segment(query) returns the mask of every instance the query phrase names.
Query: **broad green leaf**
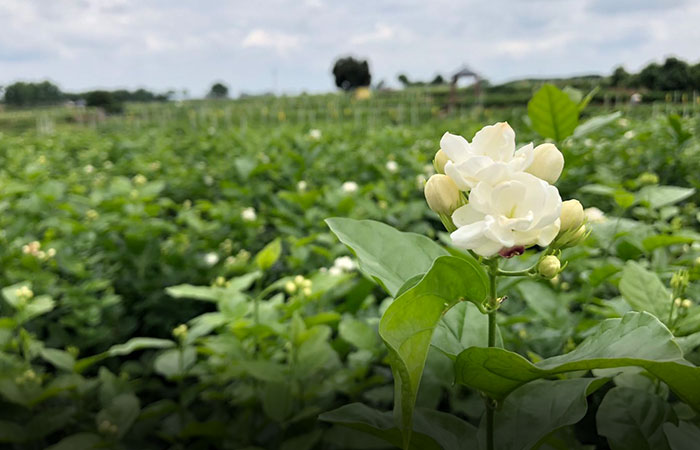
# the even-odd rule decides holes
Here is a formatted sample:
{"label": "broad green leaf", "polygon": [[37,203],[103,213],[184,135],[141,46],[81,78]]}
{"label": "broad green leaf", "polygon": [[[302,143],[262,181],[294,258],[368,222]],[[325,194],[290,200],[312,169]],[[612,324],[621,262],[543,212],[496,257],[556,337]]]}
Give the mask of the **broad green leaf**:
{"label": "broad green leaf", "polygon": [[297,436],[295,436],[284,441],[280,447],[280,450],[311,450],[321,438],[323,435],[323,430],[317,429],[308,433]]}
{"label": "broad green leaf", "polygon": [[581,137],[585,136],[606,126],[614,122],[619,119],[623,114],[619,111],[604,115],[596,116],[577,126],[573,134],[576,137]]}
{"label": "broad green leaf", "polygon": [[677,422],[670,404],[660,397],[640,390],[623,387],[617,387],[612,389],[607,393],[599,407],[596,417],[598,434],[606,437],[612,450],[670,450],[664,434],[663,424],[670,421]]}
{"label": "broad green leaf", "polygon": [[2,288],[1,292],[7,303],[16,309],[20,309],[22,302],[19,295],[20,289],[25,287],[31,290],[31,284],[28,282],[23,282]]}
{"label": "broad green leaf", "polygon": [[645,186],[637,192],[637,200],[641,203],[648,205],[651,209],[656,209],[683,201],[691,196],[695,193],[695,189],[675,186]]}
{"label": "broad green leaf", "polygon": [[483,268],[475,261],[453,256],[441,256],[435,260],[432,266],[418,284],[406,291],[391,304],[382,317],[379,327],[379,333],[389,349],[395,387],[395,411],[406,440],[410,439],[410,432],[412,421],[412,413],[433,332],[444,312],[461,300],[469,301],[481,306],[488,295],[488,278]]}
{"label": "broad green leaf", "polygon": [[474,346],[486,347],[488,344],[488,316],[480,312],[478,308],[473,304],[469,302],[461,302],[446,312],[436,326],[431,343],[435,347],[454,360],[460,352],[469,347]]}
{"label": "broad green leaf", "polygon": [[189,368],[193,366],[196,361],[196,348],[189,346],[182,348],[174,348],[166,350],[157,356],[153,362],[154,370],[158,373],[168,378],[176,376],[183,376]]}
{"label": "broad green leaf", "polygon": [[[409,448],[413,450],[460,450],[466,448],[476,448],[476,429],[471,425],[452,415],[432,410],[417,409],[414,424],[414,432]],[[381,412],[360,403],[352,403],[332,411],[321,414],[319,420],[343,425],[375,436],[397,447],[403,447],[401,431],[397,427],[391,412]]]}
{"label": "broad green leaf", "polygon": [[667,319],[670,311],[671,303],[671,294],[666,288],[656,274],[647,270],[637,263],[633,261],[628,261],[622,273],[622,277],[619,286],[620,291],[623,297],[632,308],[637,311],[645,311],[650,313],[663,320]]}
{"label": "broad green leaf", "polygon": [[587,106],[593,98],[598,91],[600,90],[600,86],[596,86],[579,102],[578,103],[578,109],[579,111],[583,111]]}
{"label": "broad green leaf", "polygon": [[294,403],[294,396],[291,390],[291,385],[287,382],[270,382],[263,385],[261,396],[263,410],[268,417],[277,422],[282,422],[288,418],[293,411]]}
{"label": "broad green leaf", "polygon": [[494,440],[495,448],[502,450],[526,450],[537,448],[537,444],[556,429],[577,423],[586,413],[588,405],[586,397],[605,383],[607,378],[575,378],[563,380],[537,380],[522,386],[512,392],[505,400],[502,406],[498,408],[495,415]]}
{"label": "broad green leaf", "polygon": [[529,308],[551,325],[557,327],[562,325],[566,320],[568,313],[567,304],[549,287],[544,284],[528,280],[519,283],[518,289]]}
{"label": "broad green leaf", "polygon": [[657,248],[680,244],[685,244],[694,242],[696,239],[690,236],[676,235],[654,235],[643,239],[642,243],[646,251],[651,251]]}
{"label": "broad green leaf", "polygon": [[67,371],[72,371],[75,364],[75,360],[74,356],[64,350],[48,348],[42,348],[40,352],[40,356],[45,360],[50,363],[55,367]]}
{"label": "broad green leaf", "polygon": [[687,311],[685,316],[681,318],[675,326],[675,333],[680,336],[684,336],[686,335],[693,334],[700,331],[700,306],[693,306]]}
{"label": "broad green leaf", "polygon": [[583,341],[577,348],[568,354],[546,359],[534,364],[516,353],[497,348],[469,348],[458,356],[455,369],[457,382],[480,390],[497,399],[503,399],[512,391],[522,385],[534,380],[574,371],[634,366],[643,368],[666,383],[677,396],[696,410],[700,411],[700,392],[697,388],[700,369],[683,359],[681,350],[666,327],[649,313],[629,312],[620,319],[609,319],[602,322],[596,332]]}
{"label": "broad green leaf", "polygon": [[700,428],[692,423],[681,421],[677,427],[671,423],[666,423],[662,426],[671,449],[674,450],[696,450],[699,442],[700,442]]}
{"label": "broad green leaf", "polygon": [[267,270],[275,264],[279,258],[281,254],[282,248],[281,239],[277,238],[272,241],[265,246],[255,257],[255,262],[258,267],[263,271]]}
{"label": "broad green leaf", "polygon": [[155,338],[140,337],[131,339],[125,343],[113,346],[105,352],[78,360],[75,364],[74,369],[77,373],[104,359],[115,356],[124,356],[136,351],[146,349],[158,349],[171,348],[175,346],[175,342],[170,340]]}
{"label": "broad green leaf", "polygon": [[98,429],[106,424],[115,427],[114,431],[109,431],[120,438],[126,434],[138,416],[140,411],[140,403],[138,398],[132,394],[122,394],[115,397],[110,404],[110,405],[98,412],[96,419],[96,424]]}
{"label": "broad green leaf", "polygon": [[0,443],[16,443],[25,441],[28,437],[24,427],[16,423],[4,420],[0,420]]}
{"label": "broad green leaf", "polygon": [[375,327],[370,326],[363,320],[357,319],[350,315],[345,315],[339,325],[338,328],[339,335],[342,339],[360,349],[375,351],[379,345],[379,336]]}
{"label": "broad green leaf", "polygon": [[531,121],[533,129],[542,136],[560,142],[573,133],[578,123],[579,112],[577,103],[571,100],[569,96],[553,85],[549,84],[544,84],[534,95],[528,103],[528,116]]}
{"label": "broad green leaf", "polygon": [[166,292],[171,296],[175,298],[188,298],[205,301],[218,302],[226,299],[247,289],[258,279],[263,275],[260,271],[254,271],[233,279],[229,281],[229,283],[226,287],[206,286],[196,286],[185,284],[170,287],[166,288]]}
{"label": "broad green leaf", "polygon": [[360,270],[381,284],[391,296],[395,296],[400,287],[411,278],[426,272],[437,257],[447,255],[447,251],[430,239],[419,234],[402,232],[397,230],[390,226],[379,222],[368,220],[356,220],[344,218],[330,218],[325,221],[335,235],[346,245],[351,248],[359,260],[359,266]]}
{"label": "broad green leaf", "polygon": [[64,438],[56,444],[46,448],[46,450],[86,450],[98,448],[98,445],[101,441],[101,437],[96,434],[84,432],[85,433],[78,433]]}

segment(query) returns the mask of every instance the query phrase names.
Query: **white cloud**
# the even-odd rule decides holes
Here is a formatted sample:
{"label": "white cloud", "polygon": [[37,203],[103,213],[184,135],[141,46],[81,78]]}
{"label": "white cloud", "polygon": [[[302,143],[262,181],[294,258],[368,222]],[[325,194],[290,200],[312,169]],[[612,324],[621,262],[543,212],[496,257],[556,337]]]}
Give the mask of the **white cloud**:
{"label": "white cloud", "polygon": [[408,37],[408,33],[403,30],[399,27],[379,23],[375,25],[374,30],[366,33],[357,34],[350,37],[349,42],[354,45],[363,45],[373,43],[378,43],[392,41],[399,39],[404,39]]}
{"label": "white cloud", "polygon": [[247,48],[267,48],[276,50],[278,53],[283,54],[300,47],[301,39],[299,36],[275,31],[268,31],[261,29],[255,29],[248,33],[241,43],[242,47]]}

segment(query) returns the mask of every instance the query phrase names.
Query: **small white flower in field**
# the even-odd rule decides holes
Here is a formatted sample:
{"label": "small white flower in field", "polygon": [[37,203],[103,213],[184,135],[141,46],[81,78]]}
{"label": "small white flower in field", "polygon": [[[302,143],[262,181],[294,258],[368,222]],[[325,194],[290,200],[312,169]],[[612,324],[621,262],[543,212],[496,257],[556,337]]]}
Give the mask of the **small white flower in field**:
{"label": "small white flower in field", "polygon": [[307,182],[304,180],[302,180],[297,183],[297,190],[301,192],[307,191],[306,190],[308,186]]}
{"label": "small white flower in field", "polygon": [[391,160],[386,163],[386,168],[390,173],[394,173],[398,171],[399,167],[397,162],[392,160]]}
{"label": "small white flower in field", "polygon": [[21,300],[26,301],[32,298],[33,298],[34,295],[33,291],[27,286],[25,285],[15,290],[15,295],[21,299]]}
{"label": "small white flower in field", "polygon": [[218,263],[219,259],[219,257],[216,253],[212,252],[210,252],[204,255],[204,261],[207,265],[212,266],[213,266]]}
{"label": "small white flower in field", "polygon": [[99,213],[95,210],[94,209],[90,209],[86,211],[86,216],[88,220],[95,220],[99,217]]}
{"label": "small white flower in field", "polygon": [[321,130],[317,129],[311,129],[309,132],[309,137],[312,139],[317,140],[321,138],[322,134]]}
{"label": "small white flower in field", "polygon": [[562,202],[558,190],[544,181],[528,173],[519,172],[512,175],[508,180],[494,185],[484,182],[478,184],[471,190],[468,203],[454,211],[452,218],[457,230],[451,233],[452,242],[459,248],[472,250],[481,256],[490,257],[500,252],[505,256],[510,256],[536,244],[542,246],[548,246],[559,233]]}
{"label": "small white flower in field", "polygon": [[290,295],[296,292],[297,288],[297,286],[294,282],[290,281],[289,281],[285,283],[285,291]]}
{"label": "small white flower in field", "polygon": [[629,124],[629,120],[625,118],[622,118],[617,121],[617,122],[619,126],[623,127],[627,127]]}
{"label": "small white flower in field", "polygon": [[692,301],[689,299],[683,299],[681,303],[681,307],[687,309],[691,307],[692,307]]}
{"label": "small white flower in field", "polygon": [[214,285],[219,287],[223,287],[227,285],[227,281],[225,277],[221,276],[218,276],[214,281]]}
{"label": "small white flower in field", "polygon": [[349,272],[355,270],[356,266],[355,262],[351,257],[347,256],[343,256],[335,259],[334,262],[333,267],[336,267],[343,271]]}
{"label": "small white flower in field", "polygon": [[177,339],[182,339],[186,338],[188,331],[188,326],[185,324],[180,324],[172,330],[172,335]]}
{"label": "small white flower in field", "polygon": [[585,217],[583,208],[581,204],[578,200],[572,199],[563,202],[561,208],[561,233],[562,233],[579,229],[583,223]]}
{"label": "small white flower in field", "polygon": [[49,248],[46,253],[47,257],[49,258],[53,258],[56,254],[56,249],[54,248]]}
{"label": "small white flower in field", "polygon": [[46,253],[43,251],[39,251],[36,253],[36,257],[40,260],[45,260],[46,258]]}
{"label": "small white flower in field", "polygon": [[93,173],[95,169],[93,165],[89,164],[85,166],[84,165],[83,171],[88,174]]}
{"label": "small white flower in field", "polygon": [[674,306],[679,307],[681,307],[682,303],[682,299],[680,298],[676,298],[674,301]]}
{"label": "small white flower in field", "polygon": [[307,287],[303,288],[303,294],[308,297],[309,296],[312,294],[312,289],[310,287]]}
{"label": "small white flower in field", "polygon": [[564,167],[564,159],[562,153],[553,144],[547,143],[535,147],[533,160],[529,167],[527,167],[526,172],[530,173],[547,182],[553,184],[557,181]]}
{"label": "small white flower in field", "polygon": [[543,277],[547,279],[552,279],[557,276],[557,275],[561,269],[561,262],[556,256],[552,255],[548,255],[539,262],[537,270],[539,274]]}
{"label": "small white flower in field", "polygon": [[210,186],[214,184],[214,178],[209,175],[204,175],[203,178],[203,182],[206,186]]}
{"label": "small white flower in field", "polygon": [[352,181],[347,181],[342,184],[342,190],[347,193],[353,193],[357,191],[358,189],[358,185],[356,182]]}
{"label": "small white flower in field", "polygon": [[296,275],[294,279],[294,283],[299,286],[301,286],[305,279],[304,276],[300,275]]}
{"label": "small white flower in field", "polygon": [[241,216],[244,221],[255,221],[257,217],[257,213],[253,207],[248,207],[244,209],[243,209],[241,213]]}
{"label": "small white flower in field", "polygon": [[635,137],[636,135],[636,134],[633,130],[629,130],[624,133],[624,137],[627,139],[631,139]]}
{"label": "small white flower in field", "polygon": [[24,254],[28,254],[33,256],[37,256],[40,250],[41,244],[37,241],[34,241],[22,246],[22,251]]}
{"label": "small white flower in field", "polygon": [[338,276],[342,275],[343,272],[341,268],[334,266],[332,266],[329,270],[328,268],[328,273],[334,276]]}
{"label": "small white flower in field", "polygon": [[133,182],[137,185],[142,185],[146,184],[147,180],[147,179],[144,175],[140,174],[137,174],[132,178]]}
{"label": "small white flower in field", "polygon": [[384,200],[380,200],[378,203],[378,207],[383,210],[388,208],[388,202]]}
{"label": "small white flower in field", "polygon": [[437,173],[444,174],[445,172],[445,166],[449,159],[446,153],[441,149],[437,151],[434,157],[433,164],[434,168]]}
{"label": "small white flower in field", "polygon": [[[444,166],[444,171],[457,185],[462,190],[468,190],[475,187],[480,181],[486,181],[493,185],[509,179],[516,173],[524,171],[532,165],[535,159],[535,149],[531,143],[515,151],[515,132],[505,121],[494,125],[484,127],[476,133],[471,143],[462,137],[448,133],[444,134],[440,142],[441,148],[449,159]],[[548,180],[554,178],[554,173],[559,167],[553,163],[543,163],[534,168],[540,176],[546,175]],[[550,153],[559,151],[552,145],[544,144],[546,151],[540,150],[542,157],[546,156],[546,161],[557,161]]]}
{"label": "small white flower in field", "polygon": [[312,281],[309,279],[304,279],[301,284],[301,287],[306,288],[310,288],[312,285]]}
{"label": "small white flower in field", "polygon": [[437,174],[430,177],[425,185],[424,194],[430,209],[439,214],[450,215],[460,206],[461,199],[461,195],[457,186],[451,178],[445,175]]}
{"label": "small white flower in field", "polygon": [[591,223],[601,223],[607,220],[604,213],[599,209],[595,207],[591,207],[584,209],[584,214],[586,222]]}
{"label": "small white flower in field", "polygon": [[592,147],[594,145],[594,141],[592,139],[588,138],[587,137],[584,141],[584,145],[588,147]]}

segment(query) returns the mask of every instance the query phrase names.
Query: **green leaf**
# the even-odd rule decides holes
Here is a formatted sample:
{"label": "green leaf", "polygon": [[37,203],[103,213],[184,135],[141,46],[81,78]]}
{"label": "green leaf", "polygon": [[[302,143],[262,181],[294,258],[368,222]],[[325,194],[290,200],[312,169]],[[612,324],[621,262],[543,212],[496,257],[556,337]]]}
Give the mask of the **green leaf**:
{"label": "green leaf", "polygon": [[397,230],[390,226],[379,222],[368,220],[358,220],[343,218],[330,218],[325,221],[333,233],[346,245],[351,248],[359,260],[359,267],[361,271],[377,281],[390,295],[395,296],[403,284],[411,278],[426,272],[437,257],[447,255],[447,251],[430,239],[419,234],[402,232]]}
{"label": "green leaf", "polygon": [[461,302],[446,312],[438,323],[433,334],[431,345],[432,345],[454,360],[460,352],[469,347],[474,346],[486,347],[488,344],[488,316],[480,312],[478,308],[470,302]]}
{"label": "green leaf", "polygon": [[528,103],[528,116],[532,123],[532,128],[543,137],[552,139],[559,142],[572,134],[578,124],[578,118],[579,112],[577,103],[571,100],[569,96],[553,85],[549,84],[544,84],[534,95]]}
{"label": "green leaf", "polygon": [[115,427],[114,431],[109,431],[120,438],[126,434],[138,416],[140,411],[140,403],[138,398],[132,394],[122,394],[115,397],[112,401],[109,406],[99,411],[96,417],[96,422],[98,429],[106,423]]}
{"label": "green leaf", "polygon": [[669,314],[671,305],[671,294],[666,288],[656,274],[645,269],[639,264],[633,261],[628,261],[622,273],[622,277],[619,286],[620,292],[627,303],[636,311],[645,311],[653,314],[657,317],[666,320]]}
{"label": "green leaf", "polygon": [[64,350],[48,348],[42,348],[40,352],[40,356],[45,360],[50,363],[55,367],[67,371],[72,371],[75,364],[75,360],[74,356]]}
{"label": "green leaf", "polygon": [[233,296],[247,289],[258,279],[262,276],[262,272],[254,271],[230,280],[226,287],[206,286],[195,286],[188,284],[179,285],[166,288],[166,292],[172,297],[177,298],[189,298],[197,300],[216,302],[228,299]]}
{"label": "green leaf", "polygon": [[503,399],[516,388],[534,380],[574,371],[634,366],[643,368],[666,383],[677,396],[700,412],[700,392],[697,388],[697,381],[700,376],[700,368],[694,366],[682,358],[682,353],[668,329],[654,317],[647,313],[629,312],[620,319],[609,319],[602,322],[596,332],[583,341],[577,348],[568,354],[546,359],[534,364],[517,354],[503,349],[473,347],[465,350],[458,356],[455,369],[457,382],[482,391],[496,399]]}
{"label": "green leaf", "polygon": [[[476,429],[471,425],[452,415],[431,410],[417,409],[413,436],[408,448],[412,450],[460,450],[466,448],[476,448]],[[397,447],[403,447],[401,431],[397,427],[391,412],[381,412],[360,403],[352,403],[332,411],[321,414],[319,420],[343,425],[375,436]]]}
{"label": "green leaf", "polygon": [[166,339],[139,337],[130,339],[130,340],[123,344],[114,345],[105,352],[78,360],[75,364],[74,369],[77,372],[81,372],[92,365],[106,358],[116,356],[124,356],[136,351],[146,349],[161,349],[175,347],[175,342]]}
{"label": "green leaf", "polygon": [[578,103],[578,108],[579,112],[584,110],[590,102],[594,97],[596,93],[600,90],[600,86],[596,86],[579,102]]}
{"label": "green leaf", "polygon": [[444,312],[461,300],[469,301],[481,306],[488,294],[488,278],[483,268],[475,261],[453,256],[441,256],[436,260],[420,282],[396,299],[385,312],[380,322],[379,333],[389,349],[396,393],[395,398],[395,413],[407,442],[410,438],[413,410],[433,332]]}
{"label": "green leaf", "polygon": [[691,188],[686,188],[675,186],[645,186],[637,192],[637,200],[641,203],[648,205],[651,209],[658,209],[664,206],[675,204],[687,199],[695,193],[695,189]]}
{"label": "green leaf", "polygon": [[562,325],[566,321],[568,314],[567,303],[562,301],[551,288],[544,284],[529,280],[519,283],[518,289],[529,308],[535,312],[537,316],[541,317],[551,325],[557,327]]}
{"label": "green leaf", "polygon": [[271,242],[266,245],[255,257],[255,264],[263,271],[267,270],[275,264],[279,258],[281,254],[282,249],[281,238],[276,238]]}
{"label": "green leaf", "polygon": [[612,389],[607,393],[599,407],[596,417],[598,434],[606,437],[612,450],[670,450],[664,434],[663,424],[670,421],[676,422],[677,420],[670,405],[662,398],[644,391],[623,387],[617,387]]}
{"label": "green leaf", "polygon": [[494,437],[495,448],[502,450],[525,450],[536,448],[538,443],[556,429],[577,423],[586,413],[588,405],[586,397],[608,381],[604,378],[576,378],[564,380],[537,380],[522,386],[512,392],[496,412],[495,417]]}
{"label": "green leaf", "polygon": [[46,448],[46,450],[87,450],[97,448],[97,444],[101,442],[101,437],[97,434],[83,432],[85,433],[78,433],[64,438],[56,444]]}
{"label": "green leaf", "polygon": [[357,319],[350,315],[345,315],[339,325],[338,328],[339,335],[342,339],[360,349],[364,349],[374,352],[379,345],[379,336],[375,327],[370,326],[363,320]]}
{"label": "green leaf", "polygon": [[592,118],[581,124],[577,126],[573,134],[576,137],[583,137],[604,127],[614,122],[622,116],[622,112],[618,111],[609,114],[597,116]]}
{"label": "green leaf", "polygon": [[657,248],[670,246],[673,245],[691,243],[695,241],[695,238],[689,236],[677,235],[653,235],[655,236],[650,236],[643,239],[642,243],[646,251],[651,251]]}
{"label": "green leaf", "polygon": [[288,418],[293,411],[294,403],[294,397],[291,389],[291,385],[287,382],[270,382],[263,385],[261,396],[263,410],[268,417],[277,422],[282,422]]}
{"label": "green leaf", "polygon": [[168,349],[158,355],[153,362],[154,370],[158,373],[168,378],[176,376],[183,376],[189,368],[193,366],[196,361],[196,348],[189,346],[181,349],[177,348]]}
{"label": "green leaf", "polygon": [[28,437],[28,436],[24,428],[20,425],[13,422],[8,421],[4,420],[0,420],[0,443],[16,443],[25,441]]}
{"label": "green leaf", "polygon": [[699,442],[700,442],[700,428],[688,422],[681,421],[677,427],[670,423],[666,423],[662,426],[672,450],[696,450]]}

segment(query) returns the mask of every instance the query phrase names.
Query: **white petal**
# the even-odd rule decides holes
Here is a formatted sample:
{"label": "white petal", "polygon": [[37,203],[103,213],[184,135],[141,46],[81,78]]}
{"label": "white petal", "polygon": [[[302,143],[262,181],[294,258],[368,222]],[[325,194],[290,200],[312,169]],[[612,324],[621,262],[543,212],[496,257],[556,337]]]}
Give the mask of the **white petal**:
{"label": "white petal", "polygon": [[509,162],[512,158],[515,150],[515,134],[513,130],[507,122],[501,122],[494,125],[484,127],[480,131],[476,133],[472,141],[472,148],[475,153],[483,155],[489,156],[495,161]]}
{"label": "white petal", "polygon": [[488,214],[493,211],[492,204],[492,194],[493,188],[489,183],[481,181],[471,191],[469,197],[469,204],[476,210],[484,214]]}
{"label": "white petal", "polygon": [[445,175],[451,178],[460,190],[466,191],[471,188],[471,184],[467,178],[461,172],[456,164],[449,160],[445,165]]}
{"label": "white petal", "polygon": [[556,237],[559,231],[560,227],[560,222],[558,218],[554,223],[548,226],[541,229],[538,239],[537,244],[544,247],[550,244]]}
{"label": "white petal", "polygon": [[473,251],[481,256],[486,257],[491,257],[497,253],[503,248],[499,242],[487,240],[480,245],[474,248]]}
{"label": "white petal", "polygon": [[459,228],[450,235],[455,246],[466,249],[470,249],[480,245],[484,238],[483,233],[485,229],[486,225],[484,221],[479,221]]}
{"label": "white petal", "polygon": [[455,210],[452,215],[452,219],[454,223],[457,227],[465,226],[479,221],[483,221],[484,217],[484,214],[479,212],[472,208],[470,204],[467,204]]}
{"label": "white petal", "polygon": [[455,163],[460,163],[465,161],[468,156],[472,153],[470,145],[464,137],[446,132],[442,137],[440,143],[440,147],[447,155],[449,159]]}

